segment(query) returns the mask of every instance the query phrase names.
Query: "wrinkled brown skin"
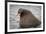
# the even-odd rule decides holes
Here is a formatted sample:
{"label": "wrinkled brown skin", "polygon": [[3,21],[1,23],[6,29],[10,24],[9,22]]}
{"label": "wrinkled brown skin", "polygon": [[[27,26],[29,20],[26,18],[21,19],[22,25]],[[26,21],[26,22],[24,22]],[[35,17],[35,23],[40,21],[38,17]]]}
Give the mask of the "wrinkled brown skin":
{"label": "wrinkled brown skin", "polygon": [[29,10],[24,9],[20,8],[18,12],[19,14],[20,12],[20,27],[23,28],[29,28],[34,27],[34,28],[41,24],[41,22],[37,19],[36,18]]}

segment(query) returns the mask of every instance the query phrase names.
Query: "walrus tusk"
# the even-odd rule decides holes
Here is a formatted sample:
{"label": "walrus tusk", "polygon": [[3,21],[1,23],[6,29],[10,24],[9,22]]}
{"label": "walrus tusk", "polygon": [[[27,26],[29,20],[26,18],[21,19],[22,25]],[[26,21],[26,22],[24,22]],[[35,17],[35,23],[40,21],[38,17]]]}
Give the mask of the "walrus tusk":
{"label": "walrus tusk", "polygon": [[16,16],[20,16],[20,14],[18,12]]}

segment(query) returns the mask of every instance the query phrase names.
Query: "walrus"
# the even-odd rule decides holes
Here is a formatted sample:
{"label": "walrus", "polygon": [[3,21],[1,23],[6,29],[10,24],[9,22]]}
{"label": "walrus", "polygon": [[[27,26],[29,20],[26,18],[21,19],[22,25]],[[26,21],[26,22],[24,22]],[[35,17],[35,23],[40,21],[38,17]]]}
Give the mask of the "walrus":
{"label": "walrus", "polygon": [[20,15],[20,27],[23,28],[29,28],[34,27],[35,28],[41,24],[41,23],[32,13],[32,12],[26,9],[19,8],[21,9],[18,10],[18,14]]}

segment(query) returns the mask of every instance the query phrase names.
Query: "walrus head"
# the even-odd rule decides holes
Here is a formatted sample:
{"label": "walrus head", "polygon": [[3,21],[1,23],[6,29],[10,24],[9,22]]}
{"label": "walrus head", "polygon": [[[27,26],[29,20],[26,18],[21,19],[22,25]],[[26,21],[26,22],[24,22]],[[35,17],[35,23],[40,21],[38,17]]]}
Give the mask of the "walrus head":
{"label": "walrus head", "polygon": [[20,8],[18,11],[18,13],[21,17],[29,14],[33,14],[28,10]]}

